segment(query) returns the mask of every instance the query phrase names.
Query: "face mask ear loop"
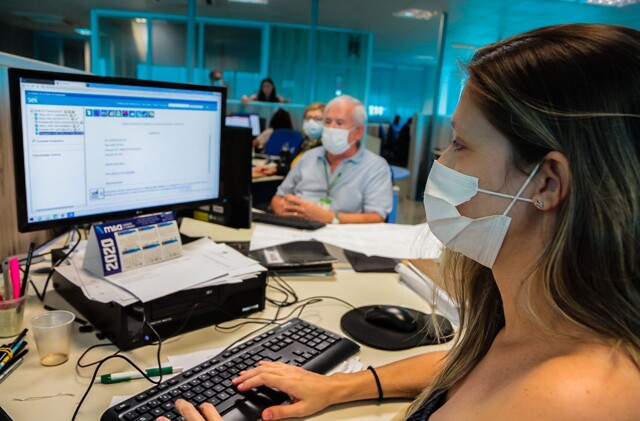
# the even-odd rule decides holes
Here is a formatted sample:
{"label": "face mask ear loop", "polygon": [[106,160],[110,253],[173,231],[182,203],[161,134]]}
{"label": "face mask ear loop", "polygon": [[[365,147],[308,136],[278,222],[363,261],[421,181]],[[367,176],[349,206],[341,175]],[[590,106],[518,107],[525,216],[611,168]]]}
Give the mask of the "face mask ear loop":
{"label": "face mask ear loop", "polygon": [[517,193],[514,198],[511,202],[508,207],[503,214],[503,216],[506,216],[509,212],[520,196],[524,190],[528,185],[537,172],[540,166],[539,162],[534,168],[530,174],[525,182]]}

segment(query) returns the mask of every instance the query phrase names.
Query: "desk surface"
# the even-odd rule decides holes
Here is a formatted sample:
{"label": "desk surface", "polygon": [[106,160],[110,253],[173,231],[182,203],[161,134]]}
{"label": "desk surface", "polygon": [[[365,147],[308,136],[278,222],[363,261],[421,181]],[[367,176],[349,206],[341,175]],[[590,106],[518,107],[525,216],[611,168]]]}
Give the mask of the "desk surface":
{"label": "desk surface", "polygon": [[[94,333],[80,333],[74,328],[70,358],[65,364],[55,367],[44,367],[40,365],[34,340],[31,331],[26,335],[31,350],[20,368],[1,384],[0,404],[15,420],[69,420],[88,385],[93,368],[81,369],[79,375],[75,371],[75,363],[85,349],[102,341],[98,341]],[[301,299],[317,295],[335,295],[357,306],[376,304],[399,304],[429,312],[429,306],[410,290],[400,283],[397,274],[369,274],[357,273],[344,264],[339,264],[334,278],[286,278]],[[221,333],[210,327],[169,339],[163,344],[161,361],[165,363],[167,357],[211,348],[222,347],[252,331],[256,327],[246,326],[232,333]],[[372,401],[351,403],[332,407],[308,419],[319,420],[369,420],[373,419],[386,420],[401,418],[409,402],[396,400],[377,404]],[[150,387],[150,383],[142,379],[125,383],[106,385],[98,384],[94,385],[78,416],[77,420],[98,420],[103,411],[110,405],[111,397],[115,395],[132,395]],[[320,303],[308,306],[300,317],[337,333],[341,333],[339,326],[341,317],[348,309],[345,305],[333,300],[325,300]],[[187,235],[209,235],[218,241],[243,241],[250,236],[252,230],[236,230],[190,220],[182,226]],[[404,351],[382,351],[362,345],[358,355],[365,367],[369,365],[378,366],[406,357],[439,349],[443,346],[422,347]],[[142,367],[154,366],[157,347],[147,346],[142,348],[122,353]],[[31,317],[44,311],[35,296],[29,296],[25,316],[25,327]],[[133,370],[123,360],[115,360],[104,363],[101,373]],[[98,360],[112,353],[117,349],[111,345],[92,350],[83,362]],[[70,305],[54,292],[48,292],[47,303],[56,308],[71,309]],[[13,399],[55,395],[59,393],[69,393],[75,396],[60,396],[37,400],[17,401]],[[268,303],[265,311],[252,316],[269,317],[275,315],[276,308]],[[36,280],[37,286],[42,286],[43,280]]]}

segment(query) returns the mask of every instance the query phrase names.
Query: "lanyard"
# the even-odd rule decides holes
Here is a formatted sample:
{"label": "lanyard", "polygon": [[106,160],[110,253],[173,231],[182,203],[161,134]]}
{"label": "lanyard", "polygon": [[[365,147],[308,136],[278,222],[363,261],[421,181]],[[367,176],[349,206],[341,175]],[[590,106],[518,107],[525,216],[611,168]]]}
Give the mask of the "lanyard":
{"label": "lanyard", "polygon": [[347,167],[351,162],[352,161],[347,161],[343,167],[337,175],[336,175],[330,183],[330,178],[329,169],[327,166],[326,160],[323,160],[323,162],[325,170],[325,177],[327,185],[327,195],[326,193],[327,198],[329,198],[332,190],[335,185],[344,172]]}

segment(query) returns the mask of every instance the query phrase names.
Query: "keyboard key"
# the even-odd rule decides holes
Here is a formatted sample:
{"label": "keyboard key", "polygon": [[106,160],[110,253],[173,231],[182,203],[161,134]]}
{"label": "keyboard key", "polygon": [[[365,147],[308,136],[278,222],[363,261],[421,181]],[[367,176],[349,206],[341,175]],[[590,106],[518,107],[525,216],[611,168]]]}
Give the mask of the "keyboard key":
{"label": "keyboard key", "polygon": [[115,406],[115,411],[119,413],[124,411],[130,408],[131,405],[130,404],[125,402],[126,403],[122,403]]}

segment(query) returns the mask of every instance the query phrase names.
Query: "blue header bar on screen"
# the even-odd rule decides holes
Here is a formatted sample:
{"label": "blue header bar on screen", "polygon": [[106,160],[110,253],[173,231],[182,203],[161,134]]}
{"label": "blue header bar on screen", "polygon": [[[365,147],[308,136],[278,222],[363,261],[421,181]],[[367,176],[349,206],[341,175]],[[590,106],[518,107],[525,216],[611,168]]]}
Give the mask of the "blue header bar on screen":
{"label": "blue header bar on screen", "polygon": [[148,97],[118,96],[55,92],[46,92],[29,90],[25,92],[25,100],[27,104],[54,105],[101,107],[140,108],[169,109],[178,109],[188,111],[217,111],[219,98],[213,95],[210,96],[210,100],[206,99],[200,100],[189,100],[168,98],[168,99]]}

